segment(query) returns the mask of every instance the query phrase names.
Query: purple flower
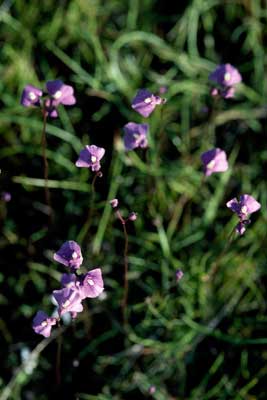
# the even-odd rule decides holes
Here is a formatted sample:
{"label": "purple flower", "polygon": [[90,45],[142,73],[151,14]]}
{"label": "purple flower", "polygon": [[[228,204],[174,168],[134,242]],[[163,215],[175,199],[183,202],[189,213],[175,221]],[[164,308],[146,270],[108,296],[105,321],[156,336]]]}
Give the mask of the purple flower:
{"label": "purple flower", "polygon": [[12,198],[10,193],[8,192],[2,192],[1,195],[1,199],[5,202],[9,202],[11,199]]}
{"label": "purple flower", "polygon": [[153,385],[151,385],[148,390],[148,392],[151,396],[152,395],[156,392],[156,387]]}
{"label": "purple flower", "polygon": [[209,75],[209,80],[217,84],[221,89],[213,88],[210,95],[214,96],[220,95],[225,99],[234,97],[235,93],[235,86],[243,80],[238,70],[230,64],[224,64],[217,66],[215,70]]}
{"label": "purple flower", "polygon": [[176,281],[179,282],[182,278],[184,274],[182,270],[178,269],[175,274],[176,278]]}
{"label": "purple flower", "polygon": [[232,87],[242,81],[242,78],[238,70],[230,64],[228,63],[229,64],[224,64],[217,66],[215,70],[209,75],[209,80],[217,84],[222,87]]}
{"label": "purple flower", "polygon": [[44,103],[45,107],[45,112],[46,116],[48,116],[52,118],[56,118],[58,117],[58,113],[55,105],[53,100],[50,98],[48,99],[46,99]]}
{"label": "purple flower", "polygon": [[132,108],[140,114],[145,117],[148,117],[153,111],[157,105],[164,103],[165,100],[160,97],[153,94],[149,91],[145,89],[139,89],[136,95],[132,101]]}
{"label": "purple flower", "polygon": [[240,200],[239,201],[235,198],[232,199],[226,203],[226,206],[236,213],[241,221],[243,221],[247,219],[249,214],[251,214],[257,211],[261,208],[261,204],[254,199],[251,195],[245,194],[240,196]]}
{"label": "purple flower", "polygon": [[93,298],[98,296],[103,292],[104,288],[101,269],[99,267],[88,272],[84,277],[80,287],[80,294],[82,298]]}
{"label": "purple flower", "polygon": [[129,151],[139,147],[143,148],[147,147],[148,143],[147,140],[148,124],[139,124],[132,122],[127,123],[123,128],[125,133],[124,140],[125,149]]}
{"label": "purple flower", "polygon": [[137,214],[135,212],[131,212],[128,217],[128,220],[133,221],[135,221],[137,218]]}
{"label": "purple flower", "polygon": [[105,149],[94,145],[87,145],[80,153],[79,158],[76,163],[77,168],[78,167],[82,167],[91,168],[92,171],[99,171],[101,167],[100,162],[105,153]]}
{"label": "purple flower", "polygon": [[60,290],[55,290],[53,291],[53,295],[59,307],[59,314],[60,316],[66,313],[66,312],[70,312],[74,314],[82,311],[83,309],[81,302],[82,299],[78,290],[70,288],[67,287]]}
{"label": "purple flower", "polygon": [[110,204],[112,208],[117,208],[119,204],[119,202],[117,198],[113,198],[115,199],[110,200]]}
{"label": "purple flower", "polygon": [[43,335],[45,337],[49,337],[51,333],[52,326],[56,324],[57,321],[56,318],[48,317],[48,315],[44,312],[39,310],[34,318],[32,326],[35,332],[35,333]]}
{"label": "purple flower", "polygon": [[42,90],[34,86],[30,85],[26,85],[22,93],[21,100],[21,104],[26,107],[35,106],[39,106],[40,104],[40,97],[41,97],[43,93]]}
{"label": "purple flower", "polygon": [[56,107],[60,104],[67,105],[72,105],[76,103],[76,99],[74,96],[74,92],[73,87],[69,85],[65,85],[61,80],[56,80],[52,81],[47,81],[46,86],[48,93],[51,97],[53,102],[53,106]]}
{"label": "purple flower", "polygon": [[66,266],[71,268],[72,272],[79,268],[83,261],[83,258],[81,252],[80,246],[74,241],[66,241],[54,255],[54,260]]}
{"label": "purple flower", "polygon": [[234,198],[226,203],[226,206],[231,209],[234,213],[236,213],[239,219],[239,223],[237,225],[235,229],[238,234],[243,235],[246,229],[246,225],[250,224],[250,220],[248,218],[249,215],[257,211],[261,208],[261,204],[258,202],[251,196],[247,194],[245,194],[240,196],[240,200],[239,201],[235,198]]}
{"label": "purple flower", "polygon": [[201,159],[204,165],[204,172],[206,176],[210,176],[212,173],[217,172],[223,172],[227,170],[228,168],[228,164],[226,154],[224,151],[219,148],[209,150],[201,155]]}
{"label": "purple flower", "polygon": [[70,274],[64,273],[62,276],[61,281],[61,285],[66,288],[72,288],[73,290],[77,289],[78,291],[80,283],[79,282],[77,279],[77,276],[74,274]]}

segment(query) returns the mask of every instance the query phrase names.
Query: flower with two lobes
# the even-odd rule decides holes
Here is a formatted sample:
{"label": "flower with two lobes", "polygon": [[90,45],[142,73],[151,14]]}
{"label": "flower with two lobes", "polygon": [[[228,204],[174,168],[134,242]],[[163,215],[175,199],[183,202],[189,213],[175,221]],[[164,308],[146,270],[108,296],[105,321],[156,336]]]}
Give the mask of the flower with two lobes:
{"label": "flower with two lobes", "polygon": [[234,97],[236,88],[236,85],[242,81],[241,75],[237,69],[228,63],[217,66],[215,70],[209,75],[209,80],[218,85],[218,88],[213,88],[211,91],[211,95],[214,96],[220,95],[225,99]]}
{"label": "flower with two lobes", "polygon": [[50,336],[52,326],[56,324],[65,313],[69,312],[74,320],[77,316],[77,314],[83,310],[82,301],[87,298],[94,298],[99,296],[103,292],[104,287],[101,268],[96,268],[84,274],[77,274],[77,271],[81,266],[83,259],[79,245],[73,241],[69,241],[64,243],[54,255],[54,259],[60,263],[70,268],[71,274],[64,273],[61,280],[61,289],[53,291],[53,296],[58,306],[58,317],[56,318],[49,317],[42,311],[39,310],[33,321],[33,328],[35,332],[46,337]]}
{"label": "flower with two lobes", "polygon": [[72,86],[66,85],[60,80],[56,80],[52,81],[48,81],[46,84],[46,91],[45,95],[41,89],[31,85],[26,85],[23,91],[21,98],[21,104],[26,107],[36,106],[42,108],[45,115],[54,118],[58,116],[57,108],[60,104],[65,105],[73,105],[76,103],[76,99],[74,95],[74,91]]}
{"label": "flower with two lobes", "polygon": [[162,104],[166,102],[167,101],[159,96],[155,95],[146,89],[139,89],[131,104],[132,108],[141,115],[146,118],[153,112],[156,106]]}
{"label": "flower with two lobes", "polygon": [[235,198],[232,199],[226,203],[226,206],[231,209],[234,213],[236,213],[239,219],[239,221],[235,229],[238,234],[243,235],[246,229],[246,225],[250,224],[249,215],[257,211],[261,208],[261,204],[257,201],[255,200],[253,196],[246,194],[242,195],[241,194],[239,201]]}
{"label": "flower with two lobes", "polygon": [[139,124],[132,122],[130,122],[125,125],[123,129],[125,134],[124,137],[124,142],[125,148],[127,151],[132,150],[139,147],[142,148],[146,148],[148,144],[147,138],[148,128],[149,128],[148,124]]}
{"label": "flower with two lobes", "polygon": [[75,165],[78,167],[91,168],[92,171],[96,172],[100,170],[101,168],[100,160],[102,159],[105,153],[105,149],[94,145],[87,145],[80,153],[78,160],[77,160]]}
{"label": "flower with two lobes", "polygon": [[219,148],[216,148],[209,150],[201,155],[201,159],[203,163],[204,169],[204,174],[209,177],[212,173],[219,172],[223,172],[227,170],[228,168],[228,164],[227,157],[225,152]]}

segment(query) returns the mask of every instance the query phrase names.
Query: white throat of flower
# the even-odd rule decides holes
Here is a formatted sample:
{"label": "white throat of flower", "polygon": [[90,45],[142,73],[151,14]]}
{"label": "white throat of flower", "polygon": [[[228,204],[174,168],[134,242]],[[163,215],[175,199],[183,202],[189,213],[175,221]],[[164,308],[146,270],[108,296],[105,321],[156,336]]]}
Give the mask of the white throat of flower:
{"label": "white throat of flower", "polygon": [[77,251],[76,253],[75,250],[72,254],[72,259],[77,259],[78,257]]}
{"label": "white throat of flower", "polygon": [[88,284],[91,286],[95,285],[94,284],[94,281],[90,278],[88,279],[87,280]]}
{"label": "white throat of flower", "polygon": [[91,156],[91,161],[92,163],[96,163],[97,159],[95,156]]}
{"label": "white throat of flower", "polygon": [[245,205],[241,207],[241,211],[243,214],[247,214],[248,210],[246,205]]}
{"label": "white throat of flower", "polygon": [[215,160],[211,160],[207,165],[206,167],[209,169],[210,169],[214,168],[215,164]]}
{"label": "white throat of flower", "polygon": [[28,93],[28,98],[32,101],[34,101],[37,97],[34,92],[33,93],[32,91]]}
{"label": "white throat of flower", "polygon": [[149,104],[153,101],[152,100],[151,97],[147,97],[149,98],[144,99],[144,103]]}
{"label": "white throat of flower", "polygon": [[59,90],[55,92],[53,96],[57,101],[62,95],[62,92]]}
{"label": "white throat of flower", "polygon": [[228,72],[227,71],[224,75],[224,79],[227,83],[228,82],[231,80],[231,74]]}

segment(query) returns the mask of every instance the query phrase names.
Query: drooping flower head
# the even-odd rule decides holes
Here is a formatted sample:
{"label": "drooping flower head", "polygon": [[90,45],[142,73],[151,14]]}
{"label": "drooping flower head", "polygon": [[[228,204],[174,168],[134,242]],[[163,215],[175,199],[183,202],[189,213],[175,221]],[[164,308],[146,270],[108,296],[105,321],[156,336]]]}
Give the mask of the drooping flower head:
{"label": "drooping flower head", "polygon": [[80,294],[82,298],[92,298],[97,297],[103,292],[104,288],[101,269],[99,267],[88,272],[84,277],[81,283],[80,290]]}
{"label": "drooping flower head", "polygon": [[129,151],[139,147],[143,148],[147,147],[148,144],[147,139],[148,128],[148,124],[139,124],[132,122],[127,123],[123,128],[125,133],[124,137],[124,141],[125,149]]}
{"label": "drooping flower head", "polygon": [[[235,91],[235,86],[242,81],[241,75],[237,69],[228,63],[226,64],[222,64],[217,66],[215,70],[209,75],[209,80],[218,85],[220,88],[219,90],[215,89],[212,89],[212,96],[219,94],[225,98],[229,98],[234,97]],[[215,95],[215,91],[217,91],[216,93]]]}
{"label": "drooping flower head", "polygon": [[87,145],[80,153],[79,157],[75,165],[79,167],[91,168],[92,171],[99,171],[101,167],[100,162],[105,153],[105,149],[94,145]]}
{"label": "drooping flower head", "polygon": [[239,219],[239,222],[236,227],[236,232],[240,234],[241,235],[245,232],[246,228],[246,225],[250,224],[249,215],[257,211],[261,208],[261,204],[257,201],[255,200],[253,196],[246,194],[243,195],[241,195],[239,201],[235,198],[232,199],[226,203],[226,206],[231,209],[234,213],[236,213]]}
{"label": "drooping flower head", "polygon": [[156,106],[165,102],[165,99],[163,99],[159,96],[155,95],[149,91],[145,89],[139,89],[136,95],[132,101],[132,108],[144,117],[147,117],[152,113]]}
{"label": "drooping flower head", "polygon": [[78,290],[71,288],[67,287],[60,290],[54,290],[53,292],[53,296],[58,304],[58,311],[60,316],[61,316],[67,312],[70,312],[75,314],[82,311],[83,307],[81,303],[82,299]]}
{"label": "drooping flower head", "polygon": [[73,271],[79,269],[83,261],[83,258],[81,252],[80,246],[74,241],[66,241],[54,255],[54,260],[68,267]]}
{"label": "drooping flower head", "polygon": [[40,104],[40,99],[43,94],[42,90],[34,86],[30,85],[26,85],[22,93],[21,100],[21,104],[26,107],[35,106],[39,106]]}
{"label": "drooping flower head", "polygon": [[56,318],[49,317],[46,313],[42,311],[38,311],[35,317],[34,318],[32,328],[34,329],[35,333],[43,335],[45,337],[49,337],[51,333],[52,326],[56,324],[57,321]]}
{"label": "drooping flower head", "polygon": [[212,173],[217,172],[223,172],[227,170],[228,168],[228,164],[227,157],[225,152],[219,148],[215,148],[206,152],[201,155],[201,159],[203,163],[204,167],[204,172],[206,176],[210,176]]}

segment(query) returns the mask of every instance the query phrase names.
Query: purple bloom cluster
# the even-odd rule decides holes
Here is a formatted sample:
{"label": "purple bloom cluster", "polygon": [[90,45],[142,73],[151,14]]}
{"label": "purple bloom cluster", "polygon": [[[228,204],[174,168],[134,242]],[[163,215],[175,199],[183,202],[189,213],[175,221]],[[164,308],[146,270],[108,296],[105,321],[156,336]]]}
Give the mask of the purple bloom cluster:
{"label": "purple bloom cluster", "polygon": [[209,75],[209,80],[214,83],[219,87],[217,88],[213,88],[211,91],[212,96],[216,96],[219,95],[226,99],[234,97],[236,88],[236,85],[242,81],[241,75],[237,69],[228,63],[226,64],[218,65],[214,71]]}
{"label": "purple bloom cluster", "polygon": [[94,298],[99,296],[103,292],[104,288],[101,269],[100,268],[96,268],[84,274],[77,274],[77,271],[81,266],[83,259],[79,245],[73,241],[69,241],[64,243],[54,255],[55,260],[69,268],[70,268],[71,273],[64,273],[61,280],[61,289],[53,291],[53,296],[58,306],[58,318],[49,317],[42,311],[39,310],[33,321],[33,328],[35,332],[46,337],[50,336],[52,326],[56,324],[63,315],[68,312],[71,314],[72,318],[76,318],[78,313],[82,311],[83,309],[82,301],[87,298]]}
{"label": "purple bloom cluster", "polygon": [[72,86],[66,85],[60,80],[55,80],[53,81],[48,81],[46,84],[46,90],[45,94],[41,89],[31,85],[26,85],[22,93],[21,100],[21,104],[26,107],[30,107],[34,106],[41,107],[45,115],[56,119],[58,115],[57,108],[60,104],[65,105],[73,105],[76,103],[76,99],[74,95],[74,91]]}
{"label": "purple bloom cluster", "polygon": [[[147,137],[149,129],[149,124],[140,124],[132,122],[128,122],[123,128],[124,132],[124,142],[125,150],[128,151],[133,150],[137,148],[146,148],[148,145],[148,141]],[[145,118],[149,117],[156,107],[157,106],[166,102],[166,100],[157,95],[152,93],[146,89],[139,89],[136,95],[132,101],[131,105],[134,110]]]}
{"label": "purple bloom cluster", "polygon": [[261,208],[261,204],[257,201],[255,199],[253,196],[246,194],[242,195],[241,194],[239,201],[235,198],[232,199],[226,203],[226,206],[231,209],[234,213],[236,213],[239,219],[239,221],[235,229],[238,234],[243,235],[246,229],[246,225],[250,224],[249,215],[257,211]]}

